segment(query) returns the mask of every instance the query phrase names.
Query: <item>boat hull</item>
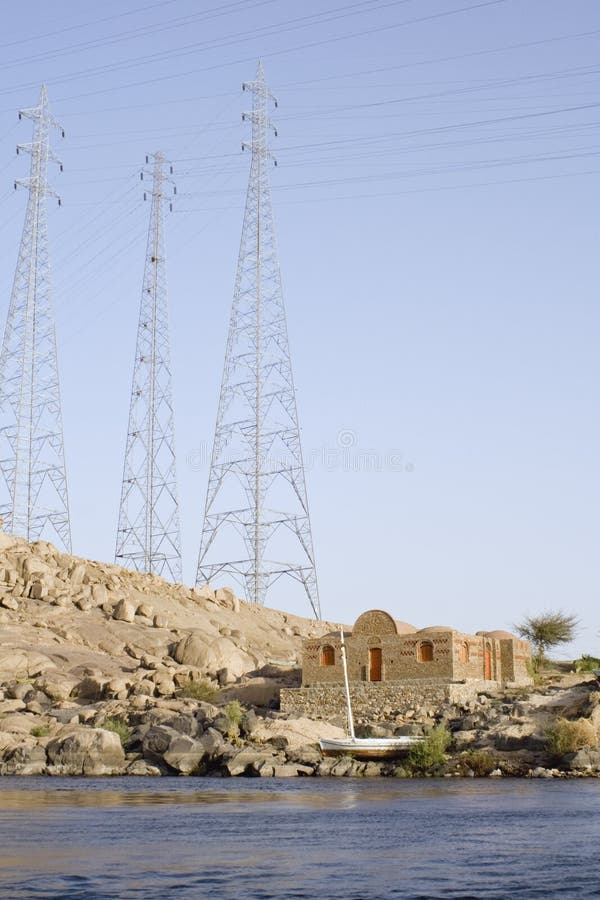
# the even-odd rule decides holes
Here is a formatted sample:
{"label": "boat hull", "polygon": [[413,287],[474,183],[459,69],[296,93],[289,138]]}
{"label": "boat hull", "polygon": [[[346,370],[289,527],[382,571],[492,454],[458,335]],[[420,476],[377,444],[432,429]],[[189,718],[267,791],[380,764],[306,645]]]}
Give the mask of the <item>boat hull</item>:
{"label": "boat hull", "polygon": [[406,755],[412,745],[422,742],[420,737],[401,737],[399,738],[384,738],[380,739],[372,738],[340,739],[342,740],[324,739],[319,740],[321,751],[325,757],[349,756],[363,760],[381,760],[398,758]]}

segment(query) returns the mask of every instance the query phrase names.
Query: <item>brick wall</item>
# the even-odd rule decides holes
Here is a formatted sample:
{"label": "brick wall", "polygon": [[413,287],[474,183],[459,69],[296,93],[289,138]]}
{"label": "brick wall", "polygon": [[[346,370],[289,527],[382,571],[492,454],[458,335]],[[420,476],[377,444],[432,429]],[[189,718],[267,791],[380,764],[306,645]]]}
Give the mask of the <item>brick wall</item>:
{"label": "brick wall", "polygon": [[[489,681],[528,683],[527,663],[530,656],[530,649],[527,642],[504,636],[504,632],[464,634],[449,628],[437,628],[407,631],[413,627],[400,623],[399,634],[397,624],[385,611],[369,610],[357,618],[353,631],[344,635],[348,666],[348,675],[350,683],[389,682],[402,682],[414,680],[454,682],[486,679],[486,654],[489,654]],[[303,686],[343,683],[340,634],[332,633],[324,637],[305,640],[303,644]],[[370,663],[370,652],[376,648],[381,651],[381,682],[371,678]],[[432,658],[425,660],[420,649],[426,644],[430,645]],[[333,658],[333,665],[323,663],[325,659],[329,663]]]}
{"label": "brick wall", "polygon": [[[375,635],[356,633],[345,636],[348,665],[348,676],[350,682],[369,682],[369,648],[378,647],[382,649],[382,681],[396,681],[408,679],[427,679],[436,678],[452,681],[484,678],[484,654],[486,644],[490,647],[492,658],[492,680],[514,680],[511,667],[509,676],[505,676],[499,641],[450,631],[446,632],[423,632],[412,635],[397,635],[389,634]],[[325,638],[306,640],[303,644],[302,662],[303,676],[303,685],[322,683],[340,684],[343,680],[343,670],[341,658],[340,639],[330,635]],[[419,662],[419,645],[427,641],[433,645],[433,661]],[[326,646],[333,647],[335,664],[331,666],[321,665],[322,649]],[[465,644],[468,648],[467,659],[462,658],[462,649]]]}

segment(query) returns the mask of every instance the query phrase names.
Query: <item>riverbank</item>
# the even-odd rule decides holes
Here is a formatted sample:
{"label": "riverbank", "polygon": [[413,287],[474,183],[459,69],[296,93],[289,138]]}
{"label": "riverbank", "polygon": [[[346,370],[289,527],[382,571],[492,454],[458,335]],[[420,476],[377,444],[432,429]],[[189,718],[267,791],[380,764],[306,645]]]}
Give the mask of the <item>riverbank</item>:
{"label": "riverbank", "polygon": [[[575,777],[600,774],[600,686],[594,675],[555,673],[533,687],[486,690],[467,699],[439,707],[385,708],[376,722],[358,717],[358,733],[363,736],[428,735],[434,727],[447,733],[446,754],[418,764],[407,758],[384,764],[347,759],[323,759],[318,748],[319,737],[343,737],[345,725],[344,708],[326,722],[283,714],[279,709],[280,689],[300,685],[302,639],[332,631],[333,623],[313,621],[240,601],[231,590],[191,589],[110,565],[67,556],[46,542],[31,543],[0,533],[0,775],[189,775],[273,777],[316,776],[510,776]],[[564,732],[559,742],[550,738],[559,726]]]}
{"label": "riverbank", "polygon": [[61,680],[46,676],[4,683],[0,711],[0,775],[104,776],[108,775],[293,777],[297,776],[414,777],[586,777],[600,774],[600,750],[591,746],[558,754],[549,736],[556,722],[589,723],[597,734],[600,711],[597,679],[589,676],[555,676],[529,692],[498,691],[480,695],[465,708],[449,707],[433,718],[428,710],[415,710],[402,725],[358,726],[363,735],[447,733],[449,743],[443,756],[417,765],[409,757],[384,763],[359,761],[349,757],[323,758],[318,747],[319,737],[339,738],[345,733],[339,725],[303,718],[294,718],[256,704],[243,706],[231,696],[236,690],[222,691],[213,703],[189,697],[158,698],[139,693],[123,699],[92,699],[89,695],[102,688],[89,674],[80,681],[80,695],[57,700]]}

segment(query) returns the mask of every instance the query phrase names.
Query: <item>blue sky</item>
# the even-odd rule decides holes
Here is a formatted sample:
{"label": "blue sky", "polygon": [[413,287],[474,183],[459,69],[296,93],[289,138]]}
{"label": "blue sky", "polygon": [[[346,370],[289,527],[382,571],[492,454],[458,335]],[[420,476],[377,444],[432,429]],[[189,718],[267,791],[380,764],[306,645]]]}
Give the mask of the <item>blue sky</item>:
{"label": "blue sky", "polygon": [[[27,197],[11,184],[26,173],[27,160],[15,156],[15,143],[30,140],[29,122],[17,122],[17,108],[33,105],[45,80],[52,110],[67,132],[54,146],[66,169],[52,179],[64,202],[50,213],[51,249],[75,553],[106,560],[113,554],[148,211],[138,176],[146,153],[162,149],[174,163],[179,195],[167,231],[179,470],[186,581],[193,580],[248,172],[240,83],[253,77],[259,56],[278,101],[273,195],[301,424],[324,616],[351,621],[366,607],[379,606],[416,625],[449,624],[468,630],[510,626],[525,614],[556,607],[579,614],[583,629],[573,651],[600,652],[598,604],[599,416],[598,214],[600,187],[600,10],[593,0],[406,1],[293,3],[282,0],[212,2],[120,0],[42,3],[4,9],[0,98],[0,288],[5,316]],[[309,608],[283,592],[269,601],[302,614]]]}

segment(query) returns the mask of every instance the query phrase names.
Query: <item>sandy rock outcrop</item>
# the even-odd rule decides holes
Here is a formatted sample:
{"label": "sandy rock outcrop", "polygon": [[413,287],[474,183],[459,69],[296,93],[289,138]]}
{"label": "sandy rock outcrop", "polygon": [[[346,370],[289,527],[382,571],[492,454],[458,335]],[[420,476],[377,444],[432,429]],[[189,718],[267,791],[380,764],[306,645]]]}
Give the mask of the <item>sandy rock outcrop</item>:
{"label": "sandy rock outcrop", "polygon": [[257,665],[257,658],[241,650],[231,638],[225,637],[218,637],[208,643],[205,637],[197,633],[191,633],[179,642],[173,655],[177,662],[197,668],[206,674],[215,677],[220,670],[226,668],[232,678],[236,679],[246,672],[256,669]]}
{"label": "sandy rock outcrop", "polygon": [[82,775],[91,776],[120,774],[125,762],[125,754],[118,735],[111,731],[100,729],[81,727],[74,728],[50,741],[45,749],[49,764],[47,770],[49,774],[64,775]]}

